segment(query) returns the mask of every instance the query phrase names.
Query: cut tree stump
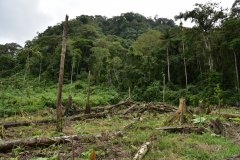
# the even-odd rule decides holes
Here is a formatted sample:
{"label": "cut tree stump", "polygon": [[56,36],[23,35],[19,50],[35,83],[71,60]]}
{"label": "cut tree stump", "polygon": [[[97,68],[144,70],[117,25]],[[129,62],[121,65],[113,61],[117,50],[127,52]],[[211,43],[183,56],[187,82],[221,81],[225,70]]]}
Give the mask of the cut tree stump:
{"label": "cut tree stump", "polygon": [[149,148],[151,144],[150,142],[147,142],[143,144],[133,158],[133,160],[141,160],[146,154],[149,149]]}
{"label": "cut tree stump", "polygon": [[204,133],[205,129],[203,127],[189,126],[182,126],[178,127],[170,126],[166,126],[164,127],[156,128],[156,130],[162,130],[174,133],[195,133],[200,134]]}
{"label": "cut tree stump", "polygon": [[175,122],[179,122],[181,124],[187,122],[187,116],[186,118],[187,109],[186,105],[185,98],[183,98],[183,97],[179,99],[179,106],[178,110],[174,113],[174,115],[169,118],[165,123],[165,125],[169,125],[174,123]]}
{"label": "cut tree stump", "polygon": [[209,125],[210,125],[213,130],[213,131],[215,134],[224,135],[224,127],[221,121],[217,118],[216,120],[211,120]]}

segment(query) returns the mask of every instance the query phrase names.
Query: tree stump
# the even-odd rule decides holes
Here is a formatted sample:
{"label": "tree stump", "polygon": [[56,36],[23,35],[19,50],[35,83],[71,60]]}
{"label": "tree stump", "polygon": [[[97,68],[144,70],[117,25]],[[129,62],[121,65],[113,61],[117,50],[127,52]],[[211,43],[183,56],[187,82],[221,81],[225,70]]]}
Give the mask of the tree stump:
{"label": "tree stump", "polygon": [[210,126],[213,130],[213,131],[215,134],[224,135],[224,127],[221,121],[217,118],[216,120],[211,120],[210,122]]}
{"label": "tree stump", "polygon": [[70,95],[69,94],[68,101],[66,107],[66,109],[64,113],[65,116],[69,116],[73,115],[76,111],[76,108],[73,104],[72,100],[72,96]]}
{"label": "tree stump", "polygon": [[171,124],[175,122],[179,122],[180,124],[188,122],[187,121],[186,114],[187,110],[185,98],[181,97],[179,100],[179,107],[178,109],[170,119],[169,119],[164,123],[167,125]]}

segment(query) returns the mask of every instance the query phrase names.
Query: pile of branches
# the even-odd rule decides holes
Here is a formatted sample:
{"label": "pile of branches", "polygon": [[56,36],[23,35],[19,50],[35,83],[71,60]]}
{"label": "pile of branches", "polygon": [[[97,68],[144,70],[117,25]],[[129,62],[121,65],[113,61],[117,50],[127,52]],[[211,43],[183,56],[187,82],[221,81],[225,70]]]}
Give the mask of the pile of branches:
{"label": "pile of branches", "polygon": [[140,114],[146,111],[154,113],[158,113],[161,114],[170,112],[174,112],[178,109],[176,107],[163,103],[152,102],[148,103],[138,102],[130,101],[126,101],[121,103],[120,103],[117,105],[113,105],[109,107],[105,108],[107,109],[109,113],[121,114],[125,115],[135,113]]}
{"label": "pile of branches", "polygon": [[[110,105],[102,107],[93,107],[91,110],[91,114],[83,114],[84,110],[78,110],[78,115],[69,116],[64,118],[64,119],[69,121],[82,120],[97,118],[104,118],[108,116],[115,115],[121,115],[125,116],[128,114],[137,113],[135,114],[140,114],[146,111],[161,114],[169,112],[174,112],[177,110],[176,107],[162,103],[156,103],[152,102],[150,103],[136,102],[128,100],[127,100],[125,101],[124,101],[114,105]],[[28,126],[34,124],[36,124],[55,123],[55,119],[45,119],[47,120],[29,121],[21,121],[5,122],[1,123],[2,127],[5,129],[12,127],[24,126]]]}

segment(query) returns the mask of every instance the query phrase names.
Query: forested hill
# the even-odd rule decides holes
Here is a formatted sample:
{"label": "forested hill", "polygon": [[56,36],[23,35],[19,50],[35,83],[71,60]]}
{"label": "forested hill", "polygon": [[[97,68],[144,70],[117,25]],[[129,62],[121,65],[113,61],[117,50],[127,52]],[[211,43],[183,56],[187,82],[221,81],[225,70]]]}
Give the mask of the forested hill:
{"label": "forested hill", "polygon": [[[137,13],[125,13],[112,18],[108,18],[101,16],[92,16],[82,15],[73,19],[68,22],[67,42],[67,53],[66,53],[64,78],[65,84],[70,84],[87,78],[87,72],[90,70],[92,74],[92,81],[93,85],[102,85],[114,87],[118,93],[127,93],[129,87],[131,90],[132,98],[136,100],[177,102],[179,96],[186,96],[188,104],[197,105],[200,100],[207,104],[234,104],[240,101],[239,87],[240,51],[240,33],[239,2],[237,1],[228,13],[220,8],[214,3],[200,4],[196,4],[195,9],[191,11],[179,14],[176,18],[184,23],[184,20],[191,19],[196,25],[192,28],[186,28],[181,25],[177,26],[173,20],[164,18],[147,18]],[[13,77],[26,81],[29,79],[35,79],[35,83],[48,82],[57,83],[59,68],[61,48],[62,30],[62,23],[47,28],[43,33],[39,33],[33,40],[27,41],[23,48],[14,43],[10,44],[0,45],[0,76],[2,77],[1,86],[5,83],[9,84],[12,83],[6,80]]]}

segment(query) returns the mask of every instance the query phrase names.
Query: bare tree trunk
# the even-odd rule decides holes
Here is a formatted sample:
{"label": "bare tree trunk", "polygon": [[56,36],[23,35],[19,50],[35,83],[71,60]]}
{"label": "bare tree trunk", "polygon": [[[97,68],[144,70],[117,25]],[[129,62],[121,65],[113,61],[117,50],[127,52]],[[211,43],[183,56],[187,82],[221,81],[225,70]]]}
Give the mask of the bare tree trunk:
{"label": "bare tree trunk", "polygon": [[87,98],[86,103],[85,114],[90,114],[91,113],[91,109],[89,101],[90,101],[90,78],[91,74],[89,69],[88,80],[88,85]]}
{"label": "bare tree trunk", "polygon": [[71,73],[71,83],[72,85],[73,77],[74,65],[75,64],[72,64]]}
{"label": "bare tree trunk", "polygon": [[170,82],[171,81],[170,76],[170,67],[169,54],[169,50],[167,46],[167,61],[168,75],[168,82]]}
{"label": "bare tree trunk", "polygon": [[186,62],[186,58],[184,57],[183,61],[184,59],[184,64],[185,74],[185,79],[186,89],[188,89],[188,83],[187,70]]}
{"label": "bare tree trunk", "polygon": [[163,102],[165,102],[165,74],[163,72]]}
{"label": "bare tree trunk", "polygon": [[208,39],[203,33],[203,35],[205,46],[206,49],[209,54],[208,62],[209,64],[209,68],[210,72],[213,71],[213,62],[211,52],[210,53],[211,49],[210,44],[208,44]]}
{"label": "bare tree trunk", "polygon": [[233,50],[235,62],[235,68],[236,76],[237,86],[237,90],[239,90],[239,77],[238,72],[237,59],[235,51]]}
{"label": "bare tree trunk", "polygon": [[62,132],[63,128],[63,124],[62,111],[62,103],[61,105],[62,97],[62,87],[63,83],[64,67],[65,58],[66,48],[66,43],[67,29],[68,17],[66,14],[65,21],[63,27],[62,44],[61,59],[60,63],[60,67],[58,83],[58,89],[56,103],[56,112],[57,116],[56,131],[58,132]]}
{"label": "bare tree trunk", "polygon": [[130,101],[131,97],[131,88],[129,86],[128,91],[128,98]]}
{"label": "bare tree trunk", "polygon": [[[188,89],[188,82],[187,73],[186,60],[185,55],[183,55],[185,57],[183,58],[184,64],[185,78],[186,89]],[[185,53],[185,47],[184,42],[182,39],[182,44],[183,54]]]}

